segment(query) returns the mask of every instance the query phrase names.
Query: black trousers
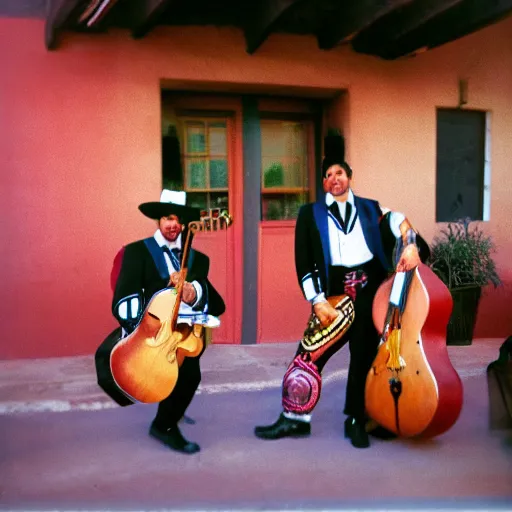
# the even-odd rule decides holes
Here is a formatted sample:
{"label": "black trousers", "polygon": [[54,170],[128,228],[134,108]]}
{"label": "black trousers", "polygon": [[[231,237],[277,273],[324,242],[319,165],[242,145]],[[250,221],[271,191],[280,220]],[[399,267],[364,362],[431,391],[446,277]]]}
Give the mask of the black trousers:
{"label": "black trousers", "polygon": [[169,396],[159,403],[157,414],[155,420],[156,425],[163,429],[171,427],[177,424],[184,415],[186,410],[192,401],[201,381],[200,358],[205,348],[199,356],[191,358],[186,356],[179,369],[178,378],[175,387]]}
{"label": "black trousers", "polygon": [[[357,292],[355,304],[355,320],[343,337],[323,354],[316,363],[320,373],[329,359],[347,343],[349,344],[350,357],[344,413],[362,422],[365,417],[365,390],[366,378],[377,353],[380,337],[374,325],[372,317],[372,305],[377,289],[386,277],[385,271],[375,258],[369,262],[357,267],[332,266],[329,270],[330,292],[331,296],[339,295],[344,293],[344,279],[346,274],[352,271],[361,269],[367,274],[368,278],[366,286]],[[303,351],[300,343],[298,353]]]}

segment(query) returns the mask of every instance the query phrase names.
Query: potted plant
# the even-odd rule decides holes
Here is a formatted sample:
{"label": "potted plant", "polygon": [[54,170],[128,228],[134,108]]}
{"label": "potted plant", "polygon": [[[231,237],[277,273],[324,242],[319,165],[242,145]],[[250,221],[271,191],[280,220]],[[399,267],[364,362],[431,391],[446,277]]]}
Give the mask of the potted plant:
{"label": "potted plant", "polygon": [[495,251],[495,246],[490,236],[486,236],[478,225],[470,229],[471,220],[467,218],[454,222],[450,222],[446,228],[442,230],[440,235],[435,237],[431,249],[431,256],[430,265],[432,269],[445,284],[451,292],[453,300],[453,311],[447,329],[447,343],[453,345],[468,345],[472,342],[475,323],[482,287],[492,283],[495,287],[501,284],[492,255]]}

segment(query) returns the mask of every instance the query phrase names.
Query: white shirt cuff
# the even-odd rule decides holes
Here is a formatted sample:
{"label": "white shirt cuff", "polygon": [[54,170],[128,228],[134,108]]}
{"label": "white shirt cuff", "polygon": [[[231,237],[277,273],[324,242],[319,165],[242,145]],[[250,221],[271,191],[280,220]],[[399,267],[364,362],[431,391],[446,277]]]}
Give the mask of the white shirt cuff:
{"label": "white shirt cuff", "polygon": [[192,306],[193,307],[200,302],[200,301],[202,297],[202,288],[198,282],[196,281],[192,281],[191,283],[194,287],[196,291],[196,300]]}
{"label": "white shirt cuff", "polygon": [[318,294],[310,301],[312,305],[314,305],[321,302],[325,302],[326,301],[325,294],[324,292]]}
{"label": "white shirt cuff", "polygon": [[405,219],[405,215],[399,212],[392,212],[391,211],[389,223],[390,221],[390,228],[395,238],[400,238],[401,236],[400,226]]}

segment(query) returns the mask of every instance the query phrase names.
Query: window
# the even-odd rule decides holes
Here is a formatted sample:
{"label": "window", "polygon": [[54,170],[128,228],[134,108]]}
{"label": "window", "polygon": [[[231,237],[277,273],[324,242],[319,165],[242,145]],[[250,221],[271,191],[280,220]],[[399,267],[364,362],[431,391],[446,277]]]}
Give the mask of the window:
{"label": "window", "polygon": [[488,220],[488,199],[485,185],[488,180],[489,170],[486,155],[488,151],[486,135],[487,113],[480,111],[453,109],[437,109],[437,149],[436,194],[436,222],[448,222],[467,217],[473,220]]}
{"label": "window", "polygon": [[[182,170],[179,174],[172,174],[172,162],[165,158],[165,139],[164,142],[164,187],[187,191],[187,205],[206,210],[215,208],[228,209],[228,177],[229,173],[228,152],[228,119],[222,118],[180,117],[178,121],[178,136],[179,142],[174,143],[180,148],[179,164]],[[173,160],[177,166],[176,155]]]}
{"label": "window", "polygon": [[262,168],[261,177],[261,202],[262,220],[282,220],[295,219],[302,204],[309,201],[309,184],[310,164],[313,160],[311,148],[312,144],[313,124],[308,121],[294,121],[261,119]]}

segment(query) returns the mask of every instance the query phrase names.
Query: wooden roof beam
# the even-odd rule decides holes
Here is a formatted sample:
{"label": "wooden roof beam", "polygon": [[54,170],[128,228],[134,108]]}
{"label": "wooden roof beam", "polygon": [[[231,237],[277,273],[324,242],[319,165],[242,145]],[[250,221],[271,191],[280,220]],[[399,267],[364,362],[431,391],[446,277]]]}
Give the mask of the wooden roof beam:
{"label": "wooden roof beam", "polygon": [[244,33],[246,41],[246,50],[248,54],[253,54],[269,36],[279,19],[295,6],[304,0],[259,0],[253,3],[255,9],[247,9],[247,19],[245,24]]}
{"label": "wooden roof beam", "polygon": [[46,50],[54,50],[58,44],[58,33],[66,26],[81,3],[81,0],[47,0],[46,5],[45,41]]}
{"label": "wooden roof beam", "polygon": [[339,11],[339,16],[333,16],[327,20],[321,34],[317,35],[318,43],[320,48],[326,50],[331,49],[340,44],[349,41],[360,32],[382,17],[399,8],[412,3],[413,0],[354,0],[343,2]]}
{"label": "wooden roof beam", "polygon": [[158,23],[158,19],[174,1],[172,0],[138,0],[135,4],[132,14],[135,24],[132,30],[132,37],[137,39],[146,36]]}
{"label": "wooden roof beam", "polygon": [[384,48],[390,48],[395,45],[400,40],[419,29],[430,21],[446,11],[461,3],[464,0],[416,0],[412,4],[394,12],[388,16],[382,18],[374,24],[354,38],[352,43],[355,51],[373,54]]}
{"label": "wooden roof beam", "polygon": [[[407,23],[408,29],[403,28],[398,31],[396,37],[386,41],[382,37],[370,44],[354,40],[353,45],[355,50],[365,53],[370,53],[386,59],[394,59],[436,47],[464,36],[495,22],[512,13],[512,0],[430,0],[423,2],[423,7],[428,6],[430,10],[416,11]],[[415,24],[410,22],[416,17]],[[420,18],[423,11],[423,19]]]}
{"label": "wooden roof beam", "polygon": [[[427,32],[423,36],[424,40],[428,40],[428,44],[429,48],[433,48],[462,37],[499,21],[512,14],[512,0],[468,0],[457,9],[449,12],[445,18],[437,20],[433,39],[429,37]],[[416,42],[417,49],[425,45],[417,46]]]}

